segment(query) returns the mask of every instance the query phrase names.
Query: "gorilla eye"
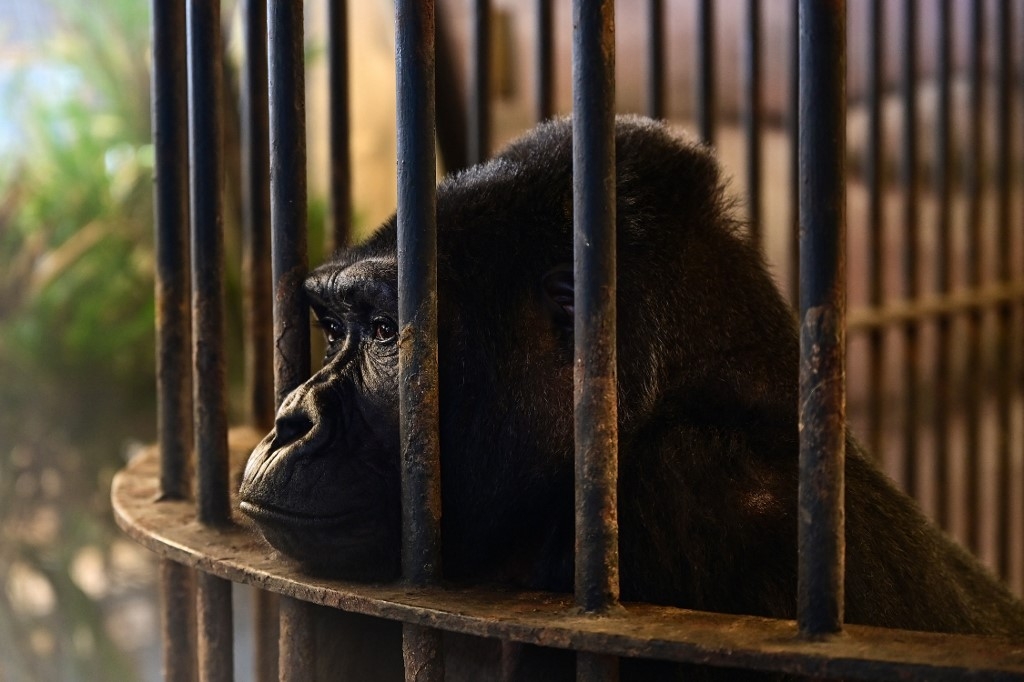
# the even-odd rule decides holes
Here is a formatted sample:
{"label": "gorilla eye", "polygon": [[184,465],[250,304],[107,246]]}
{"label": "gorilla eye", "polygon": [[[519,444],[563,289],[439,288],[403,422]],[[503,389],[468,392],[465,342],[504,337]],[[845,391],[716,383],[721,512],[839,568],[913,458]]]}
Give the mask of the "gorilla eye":
{"label": "gorilla eye", "polygon": [[397,326],[391,319],[384,317],[378,317],[373,319],[371,323],[372,335],[375,341],[384,343],[393,341],[397,334]]}
{"label": "gorilla eye", "polygon": [[317,320],[317,323],[321,328],[329,345],[333,345],[342,339],[344,334],[343,326],[336,320],[329,318],[322,318]]}

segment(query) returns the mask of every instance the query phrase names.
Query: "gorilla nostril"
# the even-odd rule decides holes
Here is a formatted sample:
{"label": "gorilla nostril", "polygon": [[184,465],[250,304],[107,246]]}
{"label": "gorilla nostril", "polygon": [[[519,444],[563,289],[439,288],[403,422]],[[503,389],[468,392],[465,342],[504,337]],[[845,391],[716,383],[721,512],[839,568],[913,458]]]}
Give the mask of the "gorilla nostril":
{"label": "gorilla nostril", "polygon": [[299,439],[310,432],[314,425],[312,420],[308,415],[303,412],[293,412],[288,414],[279,415],[275,424],[275,428],[274,449],[279,448],[291,443]]}

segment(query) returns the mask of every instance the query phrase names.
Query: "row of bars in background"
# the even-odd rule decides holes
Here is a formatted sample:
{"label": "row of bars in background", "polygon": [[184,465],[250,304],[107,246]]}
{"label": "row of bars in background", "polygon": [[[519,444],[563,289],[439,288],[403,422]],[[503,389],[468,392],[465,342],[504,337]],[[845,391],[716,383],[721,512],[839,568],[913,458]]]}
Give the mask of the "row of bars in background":
{"label": "row of bars in background", "polygon": [[[216,3],[189,3],[189,48],[193,90],[185,98],[185,15],[181,3],[154,3],[154,128],[160,181],[157,192],[159,283],[162,488],[166,497],[186,497],[192,419],[189,395],[186,120],[192,119],[192,149],[199,149],[192,175],[193,287],[197,295],[194,316],[197,349],[195,449],[200,463],[198,503],[200,518],[209,524],[226,520],[226,472],[220,277],[220,199],[210,189],[219,186],[219,12]],[[267,34],[265,2],[244,2],[247,54],[244,76],[247,291],[250,296],[247,352],[250,409],[255,424],[265,428],[273,416],[261,367],[269,364],[270,330],[261,307],[271,299],[269,278],[261,274],[268,259],[267,239],[270,212],[275,213],[274,223],[294,230],[275,230],[274,289],[292,292],[304,271],[305,155],[302,117],[301,2],[271,2],[271,97],[267,99],[264,39]],[[828,168],[842,158],[841,11],[808,3],[800,41],[793,41],[795,52],[803,47],[833,52],[791,70],[803,87],[792,87],[794,97],[807,97],[807,87],[817,86],[829,91],[811,101],[838,103],[828,110],[793,105],[789,118],[800,168]],[[811,290],[837,292],[825,285],[840,275],[835,266],[842,253],[839,233],[831,231],[842,225],[842,174],[816,173],[800,182],[824,181],[827,187],[805,194],[801,220],[809,246],[816,235],[832,235],[824,244],[801,249],[805,309],[814,300]],[[881,0],[869,0],[869,134],[867,147],[871,252],[870,303],[877,308],[885,303],[882,297],[881,46],[883,38]],[[345,243],[349,215],[344,3],[330,3],[331,198],[336,243]],[[950,138],[951,0],[941,0],[939,6],[937,151],[935,185],[940,202],[938,292],[950,294],[950,191],[952,185]],[[973,3],[970,10],[970,153],[964,175],[968,195],[969,285],[979,286],[984,43],[983,3]],[[917,296],[916,62],[915,0],[905,0],[903,96],[905,111],[902,185],[909,248],[905,259],[905,294],[909,300]],[[812,519],[829,519],[819,540],[803,544],[802,556],[811,557],[815,548],[824,549],[824,557],[802,562],[801,575],[824,577],[819,589],[831,599],[801,588],[801,605],[819,605],[825,610],[813,615],[801,610],[801,624],[806,631],[839,627],[838,495],[809,496],[801,504],[821,506]],[[750,219],[756,234],[759,225],[759,1],[747,0],[745,121]],[[474,2],[473,56],[468,61],[476,66],[470,79],[469,140],[466,141],[470,162],[487,157],[488,111],[488,2]],[[231,632],[227,586],[215,578],[200,577],[200,639],[202,669],[215,672],[230,670],[230,645],[225,645],[225,632]],[[943,426],[949,404],[949,328],[952,314],[967,312],[969,318],[969,367],[979,368],[982,299],[960,309],[936,306],[940,331],[936,370],[939,395],[936,423]],[[868,332],[871,344],[871,405],[881,405],[882,328],[894,318],[904,319],[906,386],[916,386],[919,371],[917,339],[919,315],[868,316],[856,329]],[[276,360],[276,389],[278,400],[308,374],[308,326],[303,305],[283,299],[274,325],[290,333],[297,360]],[[817,447],[802,447],[802,462],[814,453],[828,453],[823,465],[802,467],[803,476],[828,470],[830,491],[841,490],[841,402],[837,394],[819,406],[825,429],[804,431],[823,439]],[[999,94],[995,134],[999,140],[1012,140],[1012,41],[1009,2],[998,2],[996,15]],[[702,136],[713,141],[714,69],[712,51],[713,3],[701,1],[697,56],[700,76],[697,101]],[[537,118],[546,118],[552,113],[551,0],[537,0]],[[997,145],[999,279],[1009,281],[1011,266],[1009,245],[1010,144]],[[181,597],[188,570],[167,562],[164,566],[165,634],[188,632],[192,626],[188,600]],[[649,0],[651,30],[648,114],[663,116],[663,63],[662,2]],[[433,55],[426,42],[433,40],[432,8],[420,3],[400,10],[399,16],[418,16],[422,23],[399,20],[396,25],[407,54]],[[300,605],[286,599],[283,620],[290,624],[282,633],[299,640],[299,645],[282,647],[282,671],[297,678],[308,659]],[[1009,452],[1007,441],[1012,373],[1004,371],[998,393],[1001,518],[1007,518]],[[410,154],[403,143],[403,159],[433,159],[433,112],[411,104],[408,113],[417,123],[398,126],[419,151]],[[400,212],[424,220],[433,205],[433,161],[424,164],[402,187],[415,188],[415,197],[400,199]],[[610,90],[597,95],[590,114],[580,100],[582,90],[576,89],[578,120],[592,114],[600,124],[585,127],[608,154]],[[581,574],[579,588],[591,609],[615,602],[614,571],[596,576]],[[192,637],[169,636],[165,665],[170,679],[188,679],[187,668],[194,659]],[[276,670],[276,618],[269,597],[260,611],[263,672]],[[975,462],[968,468],[968,543],[976,547],[978,474]],[[610,6],[578,2],[577,12],[594,11],[603,19],[588,30],[582,22],[578,42],[610,30]],[[288,157],[273,162],[290,170],[273,176],[279,180],[270,201],[268,151],[264,143],[273,134],[290,142],[272,148]],[[1011,292],[998,296],[999,342],[1003,358],[1008,356]],[[918,437],[913,423],[905,425],[905,479],[912,488]],[[948,487],[946,438],[938,438],[936,484],[941,494]],[[596,492],[614,490],[613,454],[594,477]],[[604,417],[581,417],[581,424],[608,425],[614,430],[614,407],[596,400]],[[969,411],[967,440],[978,451],[980,418],[977,409]],[[580,193],[595,202],[591,209],[610,226],[608,197]],[[1007,525],[1002,524],[999,541],[1000,570],[1006,575],[1009,558]],[[597,533],[606,540],[594,548],[599,557],[613,553],[614,528]],[[584,87],[599,82],[610,88],[610,71],[574,80]],[[574,68],[611,69],[596,58],[574,59]],[[832,341],[832,349],[841,348],[841,325],[819,330]],[[429,536],[420,551],[436,552],[436,527],[428,522]],[[907,391],[908,413],[917,414],[915,391]],[[432,64],[422,63],[419,84],[432,82],[426,75]],[[412,97],[425,106],[433,92],[424,91]],[[598,161],[595,178],[607,171],[608,157]],[[841,374],[841,353],[831,363],[828,370]],[[828,300],[828,307],[842,312],[843,301]],[[940,504],[940,522],[948,523],[948,510]],[[294,102],[295,106],[268,108],[274,102]],[[580,344],[601,356],[600,345]],[[278,112],[268,130],[267,110]],[[814,135],[825,141],[822,144],[805,144]],[[430,286],[432,272],[417,275]],[[409,30],[415,24],[423,31],[417,38]],[[882,416],[876,411],[870,423],[876,427]],[[816,29],[829,35],[816,43]],[[581,522],[601,518],[581,513]],[[419,579],[429,581],[437,576],[430,571]],[[612,503],[598,494],[598,506]],[[602,155],[580,157],[584,164]],[[610,271],[596,266],[595,277]],[[818,151],[825,157],[817,160],[808,156]],[[824,231],[812,229],[820,219]],[[812,18],[824,15],[819,27]],[[813,219],[815,208],[826,212]],[[604,253],[605,266],[614,258]]]}

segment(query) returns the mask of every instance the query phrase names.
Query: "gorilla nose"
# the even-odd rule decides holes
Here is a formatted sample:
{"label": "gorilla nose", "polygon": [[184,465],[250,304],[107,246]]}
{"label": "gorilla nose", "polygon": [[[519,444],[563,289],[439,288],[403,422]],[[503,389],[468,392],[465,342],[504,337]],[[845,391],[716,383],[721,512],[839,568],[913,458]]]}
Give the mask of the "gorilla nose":
{"label": "gorilla nose", "polygon": [[274,449],[283,447],[298,440],[310,432],[314,426],[313,419],[304,411],[295,411],[279,415],[275,424]]}

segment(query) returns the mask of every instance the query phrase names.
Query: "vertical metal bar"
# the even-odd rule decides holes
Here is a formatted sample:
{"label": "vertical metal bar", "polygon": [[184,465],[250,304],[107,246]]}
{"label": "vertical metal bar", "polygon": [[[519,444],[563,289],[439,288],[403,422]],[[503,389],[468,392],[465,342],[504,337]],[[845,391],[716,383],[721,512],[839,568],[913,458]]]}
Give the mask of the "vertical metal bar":
{"label": "vertical metal bar", "polygon": [[746,143],[748,220],[752,236],[759,247],[763,248],[761,196],[762,187],[761,176],[761,77],[760,70],[761,32],[761,0],[746,0],[746,38],[744,42],[744,69],[745,103],[746,107],[744,121]]}
{"label": "vertical metal bar", "polygon": [[157,423],[161,468],[161,499],[186,499],[191,493],[190,453],[192,444],[191,367],[189,255],[188,128],[184,2],[152,1],[153,80],[152,85],[152,120],[156,170],[155,214],[158,410]]}
{"label": "vertical metal bar", "polygon": [[[152,101],[152,123],[156,169],[154,195],[155,221],[158,402],[157,429],[161,463],[160,486],[161,499],[186,499],[191,493],[190,455],[192,436],[190,306],[188,212],[188,137],[185,10],[183,1],[171,2],[152,0],[151,5],[151,34],[153,58]],[[160,563],[160,581],[164,679],[173,682],[190,682],[195,679],[196,666],[193,570],[163,558]]]}
{"label": "vertical metal bar", "polygon": [[802,635],[813,637],[838,632],[843,624],[844,525],[845,383],[844,353],[845,339],[845,1],[800,0],[800,164],[801,286],[800,436],[798,622]]}
{"label": "vertical metal bar", "polygon": [[223,134],[221,95],[220,3],[189,0],[187,4],[188,42],[189,107],[192,252],[192,271],[195,443],[199,470],[197,505],[199,521],[205,524],[224,524],[230,517],[228,490],[227,427],[225,400],[225,365],[223,325],[223,217],[221,190],[224,175],[222,154]]}
{"label": "vertical metal bar", "polygon": [[[279,406],[288,394],[310,375],[309,339],[310,330],[308,311],[302,296],[301,285],[307,270],[307,201],[303,5],[302,0],[270,0],[268,4],[268,64],[270,131],[272,277],[274,289],[274,340],[275,402]],[[291,598],[280,598],[279,678],[287,682],[311,679],[313,674],[313,642],[308,613],[310,605]]]}
{"label": "vertical metal bar", "polygon": [[[936,117],[936,156],[934,177],[937,212],[936,290],[941,297],[951,292],[952,251],[950,218],[952,182],[951,159],[951,57],[954,46],[952,41],[951,0],[940,0],[938,7],[938,36],[936,62],[937,66],[938,94]],[[948,423],[950,411],[951,322],[948,316],[943,315],[937,321],[937,341],[934,372],[935,392],[934,428],[935,432],[935,498],[936,520],[942,528],[949,530],[950,524],[949,486],[948,477],[949,466]]]}
{"label": "vertical metal bar", "polygon": [[330,248],[339,249],[348,246],[352,238],[351,231],[352,204],[351,191],[350,129],[348,60],[348,33],[347,0],[328,0],[327,5],[328,37],[328,54],[330,150],[329,196],[330,208],[331,241]]}
{"label": "vertical metal bar", "polygon": [[[883,62],[884,24],[882,0],[869,0],[867,26],[868,50],[868,136],[866,154],[867,181],[869,196],[868,211],[869,303],[873,308],[879,308],[883,304],[882,195],[883,174],[882,155],[882,120],[881,103],[883,95]],[[884,337],[882,328],[874,325],[869,332],[868,383],[868,435],[870,452],[877,458],[881,457],[881,437],[883,406],[883,367]]]}
{"label": "vertical metal bar", "polygon": [[[1011,36],[1012,12],[1009,0],[1001,0],[997,5],[997,66],[996,139],[1000,141],[996,148],[997,220],[997,275],[1000,282],[1010,282],[1012,278],[1012,245],[1010,227],[1011,183],[1012,167],[1011,155],[1014,139],[1012,123],[1013,91],[1013,60]],[[1014,354],[1011,347],[1013,307],[1008,300],[999,304],[997,315],[996,362],[997,434],[997,554],[998,558],[997,573],[1005,581],[1009,579],[1011,566],[1010,556],[1011,482],[1011,455],[1010,434],[1012,426],[1011,412],[1014,370]]]}
{"label": "vertical metal bar", "polygon": [[715,29],[714,4],[712,0],[698,0],[697,9],[698,38],[697,43],[697,91],[696,95],[698,128],[703,141],[708,144],[713,144],[715,136],[715,111],[716,107],[714,50],[715,46]]}
{"label": "vertical metal bar", "polygon": [[290,597],[280,597],[279,678],[282,682],[307,682],[314,679],[315,667],[315,640],[311,625],[310,604]]}
{"label": "vertical metal bar", "polygon": [[197,577],[198,653],[200,677],[201,682],[219,682],[233,680],[233,632],[231,595],[232,583],[228,580],[199,571]]}
{"label": "vertical metal bar", "polygon": [[[397,218],[399,273],[399,312],[400,342],[399,364],[403,538],[402,561],[404,579],[417,586],[441,579],[440,494],[437,339],[437,238],[435,180],[435,17],[433,0],[400,0],[396,4],[397,129],[398,133],[398,201]],[[403,628],[403,648],[407,681],[425,682],[443,679],[444,671],[439,631],[407,624]]]}
{"label": "vertical metal bar", "polygon": [[470,33],[469,72],[469,119],[467,147],[468,151],[468,163],[472,165],[482,162],[489,156],[490,122],[491,60],[491,38],[490,33],[491,13],[490,0],[472,0],[472,29]]}
{"label": "vertical metal bar", "polygon": [[[221,525],[230,522],[225,375],[223,280],[223,212],[221,192],[223,182],[222,57],[219,3],[190,0],[186,3],[188,53],[190,180],[192,243],[193,378],[195,421],[195,446],[198,463],[197,516],[202,524]],[[232,618],[229,581],[200,572],[197,577],[198,658],[200,680],[231,680],[233,675]]]}
{"label": "vertical metal bar", "polygon": [[169,682],[191,682],[196,679],[197,666],[194,570],[168,559],[160,559],[160,572],[161,630],[163,642],[163,679]]}
{"label": "vertical metal bar", "polygon": [[[965,189],[967,196],[967,286],[976,290],[981,284],[982,261],[981,252],[981,212],[984,94],[984,4],[980,2],[970,3],[969,26],[969,141],[966,152]],[[982,318],[980,310],[973,309],[968,315],[964,407],[966,414],[967,461],[965,483],[966,545],[976,553],[979,547],[979,477],[981,445],[980,441],[981,365],[981,334]]]}
{"label": "vertical metal bar", "polygon": [[648,22],[647,43],[647,71],[646,112],[649,117],[656,119],[661,119],[665,117],[664,58],[664,5],[663,0],[648,0],[647,4],[648,8],[647,17]]}
{"label": "vertical metal bar", "polygon": [[456,57],[454,49],[455,42],[451,36],[452,31],[446,20],[445,7],[443,3],[432,10],[434,18],[434,50],[436,91],[442,95],[434,100],[437,114],[435,120],[437,144],[445,170],[450,173],[464,168],[468,166],[467,131],[468,127],[463,74],[459,69],[460,61]]}
{"label": "vertical metal bar", "polygon": [[789,126],[790,156],[790,200],[791,222],[789,238],[789,298],[794,307],[798,306],[800,286],[800,229],[799,206],[800,199],[799,162],[800,109],[799,103],[800,61],[799,19],[800,0],[792,0],[791,10],[792,36],[790,43],[790,76],[789,93],[790,97],[788,122]]}
{"label": "vertical metal bar", "polygon": [[[575,601],[585,612],[606,612],[619,602],[619,580],[617,501],[617,462],[618,456],[616,346],[616,256],[614,71],[615,65],[614,0],[573,0],[573,46],[573,153],[575,320],[574,402],[575,406]],[[580,652],[577,657],[577,680],[617,680],[619,662],[612,657]]]}
{"label": "vertical metal bar", "polygon": [[[904,112],[902,142],[903,219],[905,234],[903,257],[904,294],[907,301],[915,301],[919,295],[918,160],[917,127],[917,0],[904,0],[903,34],[903,74],[902,93]],[[918,415],[919,336],[917,322],[912,319],[904,327],[903,383],[905,404],[903,431],[903,483],[905,491],[912,496],[917,497]]]}
{"label": "vertical metal bar", "polygon": [[242,13],[244,23],[245,57],[243,61],[241,82],[242,116],[243,236],[243,261],[245,333],[245,380],[249,421],[258,428],[268,429],[273,426],[274,411],[272,341],[270,248],[269,150],[266,37],[266,0],[243,0]]}
{"label": "vertical metal bar", "polygon": [[[243,207],[243,266],[245,389],[249,423],[265,431],[272,427],[274,415],[271,269],[270,264],[269,134],[267,81],[266,0],[243,0],[242,7],[244,46],[241,79],[241,92]],[[278,619],[276,595],[257,589],[254,594],[255,670],[257,682],[270,682],[277,677],[278,664],[277,657]]]}
{"label": "vertical metal bar", "polygon": [[553,80],[552,54],[553,50],[552,23],[552,5],[551,0],[536,0],[535,13],[536,28],[535,101],[535,116],[537,121],[543,121],[553,116],[553,93],[554,89]]}

